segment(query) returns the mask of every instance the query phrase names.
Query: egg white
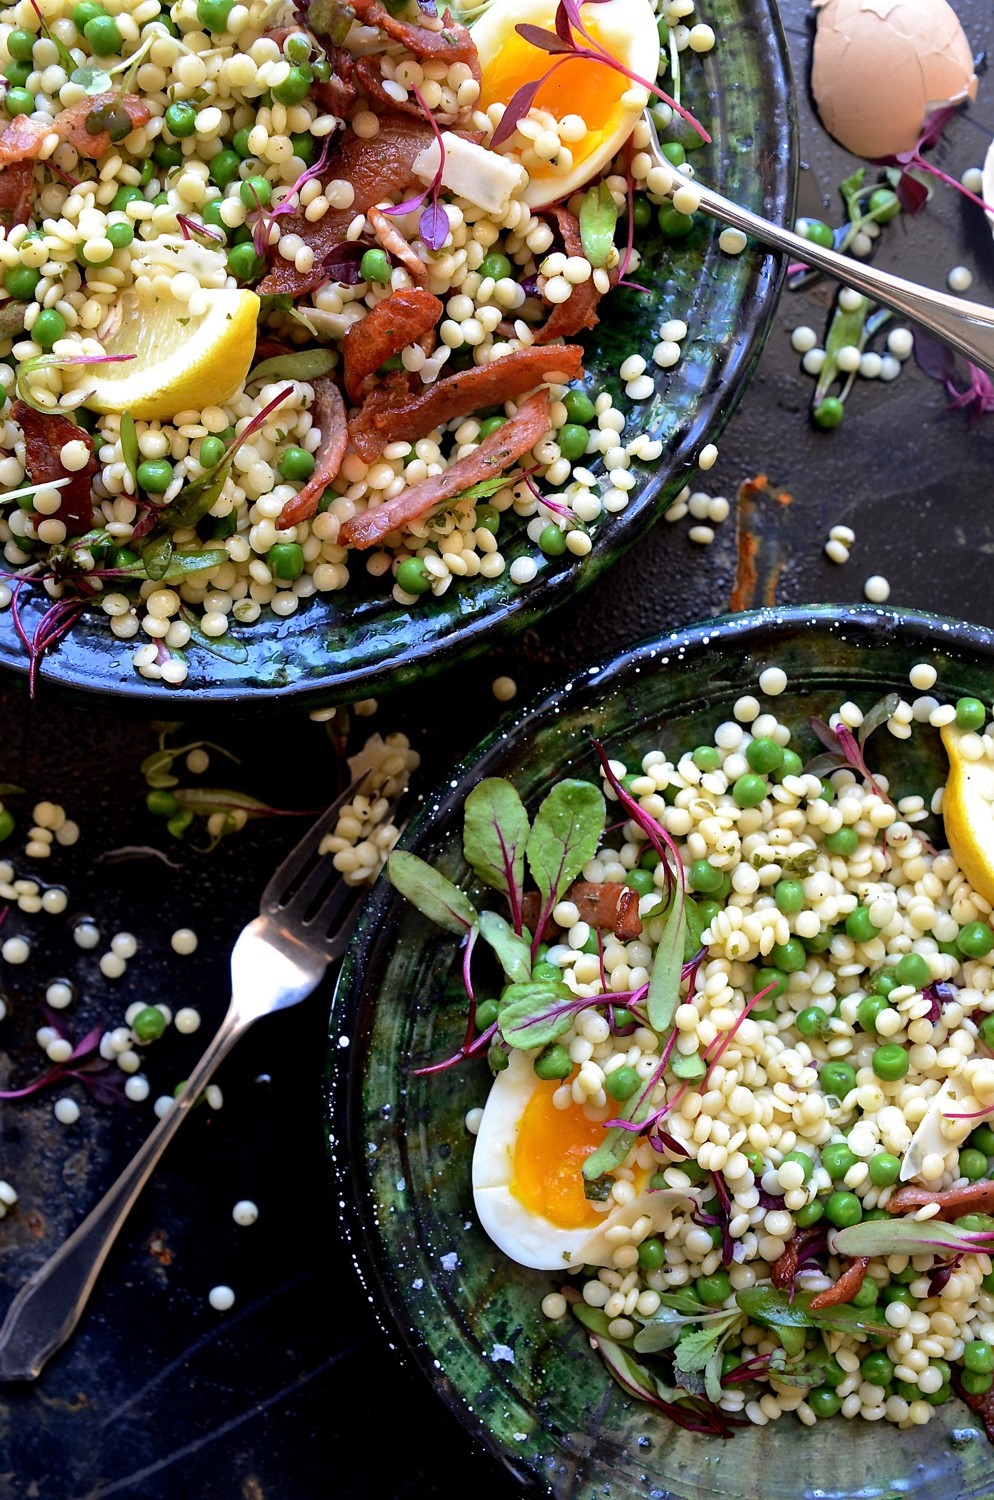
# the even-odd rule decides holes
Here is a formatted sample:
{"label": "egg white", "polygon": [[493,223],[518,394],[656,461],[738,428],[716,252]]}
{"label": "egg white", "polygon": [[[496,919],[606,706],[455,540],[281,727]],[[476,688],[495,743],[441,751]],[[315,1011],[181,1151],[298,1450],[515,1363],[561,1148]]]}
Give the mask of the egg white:
{"label": "egg white", "polygon": [[497,1074],[488,1097],[476,1141],[472,1165],[472,1185],[476,1212],[483,1229],[500,1249],[519,1264],[533,1269],[554,1270],[577,1264],[612,1266],[612,1247],[607,1238],[607,1231],[620,1223],[629,1226],[645,1214],[651,1222],[647,1233],[653,1233],[669,1224],[674,1202],[696,1202],[694,1194],[673,1190],[644,1190],[628,1205],[615,1205],[594,1227],[562,1228],[528,1207],[514,1194],[514,1156],[521,1118],[539,1082],[532,1067],[534,1054],[513,1050],[506,1070]]}
{"label": "egg white", "polygon": [[[606,0],[581,8],[582,22],[596,26],[596,37],[605,50],[641,78],[653,83],[658,70],[659,44],[656,19],[648,0]],[[532,176],[521,196],[530,207],[537,208],[565,198],[602,173],[631,134],[650,96],[646,90],[619,75],[619,85],[636,90],[642,101],[637,108],[624,111],[615,129],[606,132],[595,148],[569,171],[561,175],[542,174]],[[527,23],[554,32],[557,0],[494,0],[473,24],[472,35],[479,55],[484,87],[490,68],[519,23]],[[548,54],[546,61],[550,69],[559,58]],[[567,64],[569,68],[582,68],[583,62]],[[580,45],[586,45],[582,37],[577,38]]]}

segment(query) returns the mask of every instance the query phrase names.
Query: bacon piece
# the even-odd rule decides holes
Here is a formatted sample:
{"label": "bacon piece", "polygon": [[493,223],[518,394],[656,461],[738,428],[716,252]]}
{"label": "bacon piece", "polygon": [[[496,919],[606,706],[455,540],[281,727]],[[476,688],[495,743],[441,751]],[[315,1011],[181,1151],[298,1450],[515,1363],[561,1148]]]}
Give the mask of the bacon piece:
{"label": "bacon piece", "polygon": [[348,439],[346,415],[343,399],[333,380],[326,375],[312,381],[315,394],[311,410],[312,419],[321,432],[321,445],[317,453],[315,469],[307,483],[284,507],[278,522],[279,528],[287,528],[313,516],[324,491],[337,475],[344,457]]}
{"label": "bacon piece", "polygon": [[[55,517],[65,525],[67,534],[71,536],[81,535],[90,529],[93,520],[92,481],[98,466],[93,453],[93,438],[69,418],[60,414],[38,412],[21,400],[16,400],[10,414],[23,433],[25,444],[25,471],[30,484],[41,485],[68,477],[72,481],[58,491],[60,503]],[[61,461],[60,453],[63,445],[71,441],[82,441],[87,447],[90,456],[85,467],[70,474]]]}
{"label": "bacon piece", "polygon": [[17,116],[0,134],[0,167],[7,167],[22,160],[36,158],[39,154],[46,138],[55,132],[55,126],[43,124],[27,116]]}
{"label": "bacon piece", "polygon": [[346,180],[353,186],[353,204],[348,209],[329,209],[321,219],[312,223],[301,215],[288,215],[282,220],[284,234],[297,234],[316,252],[312,271],[300,274],[292,263],[278,257],[257,289],[260,294],[288,294],[297,298],[321,285],[328,278],[321,259],[343,240],[353,219],[396,194],[406,195],[412,187],[424,188],[413,172],[413,162],[435,138],[428,123],[397,112],[380,116],[380,129],[374,140],[364,140],[349,131],[329,164],[327,180]]}
{"label": "bacon piece", "polygon": [[114,93],[108,92],[88,97],[61,111],[55,118],[53,129],[76,149],[80,156],[95,160],[102,156],[112,144],[108,133],[104,131],[94,135],[87,132],[85,125],[86,120],[93,111],[104,105],[113,104],[127,112],[133,130],[144,126],[151,117],[151,111],[143,99],[133,93],[119,97]]}
{"label": "bacon piece", "polygon": [[642,926],[638,911],[638,896],[633,890],[617,882],[600,883],[579,881],[572,886],[565,898],[577,905],[582,919],[595,928],[612,930],[619,941],[631,941],[641,936]]}
{"label": "bacon piece", "polygon": [[394,40],[401,42],[415,57],[442,60],[448,63],[463,62],[469,66],[475,79],[479,81],[481,74],[476,46],[468,29],[453,19],[448,10],[442,15],[443,27],[439,30],[433,30],[424,25],[405,22],[392,15],[379,0],[350,0],[351,7],[360,21],[365,25],[376,26]]}
{"label": "bacon piece", "polygon": [[389,358],[407,347],[435,325],[443,313],[443,304],[428,292],[417,288],[398,290],[377,304],[365,317],[350,325],[343,340],[343,381],[347,395],[355,404],[360,401],[364,382]]}
{"label": "bacon piece", "polygon": [[969,1408],[973,1412],[979,1417],[989,1440],[994,1444],[994,1386],[982,1394],[974,1395],[966,1392],[962,1385],[959,1375],[954,1370],[953,1379],[953,1384],[957,1393]]}
{"label": "bacon piece", "polygon": [[516,398],[554,375],[567,381],[582,374],[582,349],[575,345],[561,345],[551,349],[520,349],[487,364],[441,379],[406,398],[386,397],[376,391],[350,423],[350,435],[354,448],[367,463],[377,459],[388,441],[417,441],[443,423],[485,407]]}
{"label": "bacon piece", "polygon": [[[585,282],[575,285],[565,302],[554,305],[546,323],[534,331],[534,340],[537,345],[547,344],[557,339],[568,339],[585,329],[592,329],[599,320],[596,310],[602,294],[596,289],[592,277]],[[547,211],[556,221],[567,255],[571,257],[584,255],[578,219],[562,206],[552,206]]]}
{"label": "bacon piece", "polygon": [[325,48],[333,75],[328,80],[314,81],[311,86],[311,92],[325,110],[343,119],[349,119],[354,111],[359,98],[359,91],[353,77],[354,61],[351,53],[345,47],[329,45]]}
{"label": "bacon piece", "polygon": [[811,1259],[814,1251],[825,1244],[825,1230],[819,1226],[814,1226],[797,1232],[786,1245],[784,1250],[771,1267],[771,1282],[775,1287],[783,1288],[792,1286],[795,1277],[802,1264]]}
{"label": "bacon piece", "polygon": [[28,158],[0,170],[0,222],[8,230],[15,225],[26,223],[29,217],[34,183],[34,162]]}
{"label": "bacon piece", "polygon": [[841,1305],[851,1302],[863,1284],[869,1264],[869,1257],[863,1256],[854,1259],[834,1284],[812,1297],[808,1307],[815,1311],[832,1306]]}
{"label": "bacon piece", "polygon": [[505,471],[549,432],[549,395],[542,389],[523,403],[515,416],[481,442],[477,449],[442,472],[402,491],[397,497],[346,522],[340,535],[340,543],[364,549],[380,541],[388,534],[424,517],[445,501],[454,498],[472,486]]}
{"label": "bacon piece", "polygon": [[424,118],[420,106],[414,96],[403,100],[394,99],[386,90],[378,59],[369,55],[356,58],[354,66],[354,74],[370,102],[382,109],[395,111],[411,115],[420,119]]}
{"label": "bacon piece", "polygon": [[908,1185],[903,1186],[893,1193],[886,1205],[887,1211],[893,1215],[912,1213],[924,1206],[935,1203],[939,1203],[939,1211],[934,1217],[947,1222],[969,1213],[994,1213],[994,1181],[985,1179],[970,1183],[963,1187],[939,1191]]}
{"label": "bacon piece", "polygon": [[426,287],[429,279],[428,268],[386,214],[376,207],[368,209],[367,218],[375,237],[382,248],[402,263],[417,286]]}

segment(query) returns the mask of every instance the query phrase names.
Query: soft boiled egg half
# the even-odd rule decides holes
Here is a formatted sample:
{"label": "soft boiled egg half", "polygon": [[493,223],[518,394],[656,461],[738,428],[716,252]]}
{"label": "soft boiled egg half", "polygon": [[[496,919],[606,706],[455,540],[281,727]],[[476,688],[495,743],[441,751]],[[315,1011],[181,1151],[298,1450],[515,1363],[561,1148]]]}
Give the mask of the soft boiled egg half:
{"label": "soft boiled egg half", "polygon": [[[531,1055],[514,1049],[505,1070],[497,1074],[490,1091],[475,1144],[472,1168],[473,1202],[482,1227],[504,1253],[525,1267],[550,1270],[581,1264],[612,1266],[614,1249],[606,1232],[618,1224],[630,1227],[645,1215],[650,1219],[649,1235],[669,1223],[674,1201],[693,1202],[695,1195],[668,1189],[648,1190],[648,1171],[636,1174],[637,1195],[629,1205],[614,1205],[607,1213],[585,1197],[582,1173],[583,1161],[604,1141],[604,1123],[590,1118],[584,1107],[571,1103],[567,1109],[558,1109],[552,1098],[561,1084],[536,1078]],[[605,1110],[604,1119],[612,1118],[612,1110]]]}
{"label": "soft boiled egg half", "polygon": [[[555,32],[556,0],[494,0],[471,28],[481,68],[479,109],[487,110],[496,103],[508,104],[520,88],[545,77],[523,122],[526,132],[538,127],[528,144],[520,130],[498,150],[512,154],[527,170],[530,180],[521,197],[534,209],[565,198],[603,171],[627,140],[650,97],[646,88],[610,65],[587,58],[549,54],[520,35],[515,28],[524,23]],[[660,48],[655,16],[647,0],[600,0],[580,5],[580,17],[595,46],[643,80],[655,82]],[[589,47],[587,40],[574,32],[578,46]],[[542,129],[542,112],[549,117]]]}

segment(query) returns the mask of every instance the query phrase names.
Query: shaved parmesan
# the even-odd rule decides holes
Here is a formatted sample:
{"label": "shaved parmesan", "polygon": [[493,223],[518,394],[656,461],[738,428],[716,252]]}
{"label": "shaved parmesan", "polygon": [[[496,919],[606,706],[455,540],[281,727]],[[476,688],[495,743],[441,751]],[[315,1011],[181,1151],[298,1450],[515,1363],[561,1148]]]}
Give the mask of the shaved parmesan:
{"label": "shaved parmesan", "polygon": [[[501,216],[506,212],[512,194],[527,183],[527,174],[522,167],[511,160],[450,132],[442,134],[445,157],[441,180],[443,187],[490,213]],[[413,170],[422,181],[429,185],[434,179],[439,165],[439,144],[434,140],[414,161]]]}

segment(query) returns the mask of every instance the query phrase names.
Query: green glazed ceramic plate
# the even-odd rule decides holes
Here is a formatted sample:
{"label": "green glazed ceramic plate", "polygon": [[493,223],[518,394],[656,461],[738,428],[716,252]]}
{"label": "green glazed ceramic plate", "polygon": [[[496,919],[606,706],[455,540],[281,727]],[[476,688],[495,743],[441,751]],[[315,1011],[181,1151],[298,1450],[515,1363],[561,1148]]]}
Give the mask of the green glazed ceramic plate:
{"label": "green glazed ceramic plate", "polygon": [[[134,643],[117,642],[100,611],[89,612],[43,664],[42,677],[66,687],[173,705],[240,700],[253,706],[302,696],[328,703],[346,701],[410,682],[483,650],[495,634],[517,633],[594,580],[654,522],[690,477],[699,448],[724,427],[755,365],[775,309],[782,269],[779,259],[755,247],[734,258],[718,250],[718,227],[702,218],[688,238],[666,242],[656,229],[640,242],[645,258],[636,279],[651,289],[614,295],[598,328],[585,340],[587,384],[592,391],[611,389],[630,413],[625,440],[646,429],[664,441],[663,457],[655,466],[632,465],[637,485],[626,511],[597,524],[592,552],[584,559],[545,559],[526,537],[524,520],[500,535],[508,567],[517,557],[535,557],[540,569],[532,585],[517,587],[507,577],[456,582],[443,596],[407,609],[391,600],[389,581],[372,579],[359,562],[347,590],[314,598],[287,620],[268,614],[253,626],[231,631],[237,661],[190,648],[191,673],[184,687],[172,688],[141,678],[130,665]],[[711,131],[713,144],[691,154],[697,172],[724,195],[778,221],[792,222],[796,165],[795,112],[786,47],[773,0],[711,0],[707,17],[719,36],[717,48],[690,68],[685,100]],[[672,371],[649,364],[656,388],[649,401],[626,402],[616,375],[620,362],[636,349],[649,358],[661,323],[678,316],[689,324],[682,360]],[[0,665],[25,674],[28,662],[9,611],[0,612]],[[33,589],[21,606],[26,632],[32,635],[46,600]]]}
{"label": "green glazed ceramic plate", "polygon": [[[356,1263],[374,1303],[454,1413],[520,1480],[557,1497],[593,1500],[990,1500],[994,1493],[994,1450],[957,1400],[940,1407],[928,1427],[903,1433],[889,1423],[827,1422],[808,1430],[792,1418],[739,1431],[727,1442],[690,1435],[621,1393],[573,1320],[549,1323],[539,1305],[555,1280],[507,1262],[474,1222],[465,1112],[485,1100],[490,1077],[483,1063],[417,1078],[412,1069],[455,1053],[465,1027],[457,941],[425,921],[381,881],[365,908],[336,993],[330,1043],[331,1153]],[[848,697],[867,708],[888,690],[908,690],[908,671],[920,660],[936,665],[943,700],[969,693],[990,702],[994,675],[994,632],[940,618],[869,607],[821,607],[730,616],[646,643],[572,681],[498,731],[424,803],[402,843],[459,882],[470,879],[461,854],[462,802],[481,776],[507,775],[531,807],[564,775],[597,776],[592,736],[623,758],[663,745],[670,752],[700,743],[769,664],[784,667],[789,684],[775,711],[795,729],[802,755],[819,749],[806,726],[810,714],[826,716]],[[874,761],[906,793],[925,793],[943,780],[945,763],[937,732],[924,730],[905,743],[883,733],[873,741]]]}

